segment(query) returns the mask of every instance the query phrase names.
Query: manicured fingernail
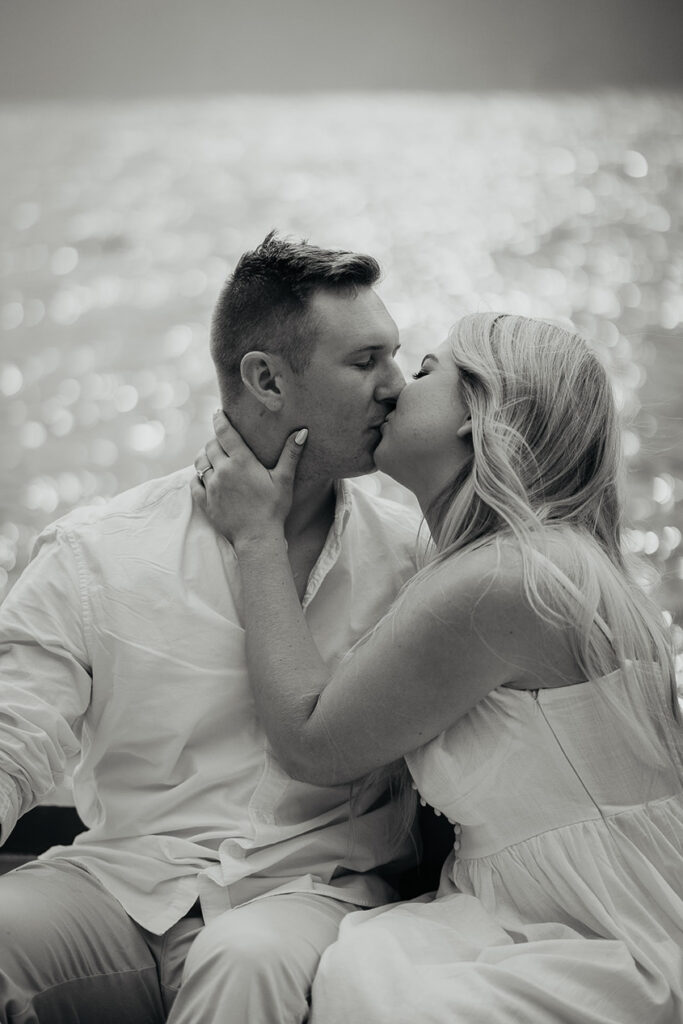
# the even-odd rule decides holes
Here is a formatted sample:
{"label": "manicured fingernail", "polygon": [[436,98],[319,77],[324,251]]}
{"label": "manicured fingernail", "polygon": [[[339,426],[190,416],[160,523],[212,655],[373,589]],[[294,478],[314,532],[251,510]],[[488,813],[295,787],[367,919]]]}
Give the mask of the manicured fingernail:
{"label": "manicured fingernail", "polygon": [[301,428],[295,436],[294,440],[296,444],[300,446],[304,444],[308,434],[308,428]]}

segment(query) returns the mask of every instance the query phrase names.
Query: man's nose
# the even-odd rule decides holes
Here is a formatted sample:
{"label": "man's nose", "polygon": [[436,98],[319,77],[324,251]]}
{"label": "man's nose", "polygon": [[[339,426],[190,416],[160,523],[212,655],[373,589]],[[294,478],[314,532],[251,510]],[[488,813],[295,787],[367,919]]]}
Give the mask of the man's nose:
{"label": "man's nose", "polygon": [[381,383],[375,388],[375,399],[379,402],[390,402],[395,404],[400,393],[406,385],[406,381],[397,363],[393,359],[385,376]]}

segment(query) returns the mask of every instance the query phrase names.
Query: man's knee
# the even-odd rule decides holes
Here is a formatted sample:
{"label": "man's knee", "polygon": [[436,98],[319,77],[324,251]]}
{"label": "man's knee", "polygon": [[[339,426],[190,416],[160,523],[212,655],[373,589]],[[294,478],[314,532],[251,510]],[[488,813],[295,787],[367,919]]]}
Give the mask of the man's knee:
{"label": "man's knee", "polygon": [[36,862],[0,877],[0,1021],[70,1021],[84,1018],[80,1012],[87,1007],[87,1018],[104,1022],[122,1019],[117,1008],[125,1007],[125,1020],[162,1020],[156,966],[148,948],[138,930],[119,905],[86,871],[68,863]]}
{"label": "man's knee", "polygon": [[51,965],[57,957],[50,914],[51,908],[47,901],[40,874],[36,872],[30,874],[25,869],[21,872],[11,872],[0,877],[0,899],[1,915],[0,938],[0,960],[3,992],[18,979],[22,982],[36,976],[38,963]]}
{"label": "man's knee", "polygon": [[308,1015],[308,997],[321,952],[336,936],[340,919],[346,912],[346,905],[308,894],[278,896],[252,903],[226,912],[206,925],[194,941],[186,958],[181,987],[169,1019],[176,1024],[192,1024],[202,1018],[203,1008],[211,1005],[214,1019],[244,1020],[254,1024],[270,1024],[274,1021],[304,1021]]}
{"label": "man's knee", "polygon": [[205,926],[194,941],[187,956],[185,973],[195,971],[200,965],[218,967],[231,974],[248,974],[261,979],[274,978],[281,972],[287,972],[287,961],[292,951],[283,937],[263,921],[250,919],[249,915],[236,910],[227,912]]}

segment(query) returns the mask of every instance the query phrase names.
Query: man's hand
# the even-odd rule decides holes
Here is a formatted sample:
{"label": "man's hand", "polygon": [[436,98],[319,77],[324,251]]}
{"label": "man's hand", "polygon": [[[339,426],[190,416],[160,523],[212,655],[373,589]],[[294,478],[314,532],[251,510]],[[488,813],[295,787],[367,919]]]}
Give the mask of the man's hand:
{"label": "man's hand", "polygon": [[214,415],[215,438],[209,441],[195,459],[196,478],[191,483],[192,495],[217,530],[235,546],[239,543],[262,539],[272,533],[283,534],[284,523],[291,506],[294,480],[300,456],[308,433],[306,427],[292,433],[286,441],[277,464],[272,470],[268,470],[256,457],[222,410],[218,410]]}

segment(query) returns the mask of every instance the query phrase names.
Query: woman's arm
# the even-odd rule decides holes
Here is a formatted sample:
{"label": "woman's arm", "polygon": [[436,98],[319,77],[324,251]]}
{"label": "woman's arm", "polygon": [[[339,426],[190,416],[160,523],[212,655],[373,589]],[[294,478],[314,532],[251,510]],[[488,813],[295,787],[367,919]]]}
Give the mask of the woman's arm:
{"label": "woman's arm", "polygon": [[282,521],[282,492],[292,484],[299,455],[291,437],[275,470],[265,471],[233,429],[220,424],[221,443],[230,451],[230,457],[210,451],[214,469],[205,479],[206,491],[196,483],[194,493],[216,526],[231,539],[240,565],[250,680],[259,714],[276,755],[293,776],[319,784],[339,784],[355,780],[430,740],[456,721],[493,688],[516,680],[529,640],[531,616],[522,596],[518,570],[501,567],[497,551],[491,546],[449,564],[414,587],[409,596],[330,673],[317,651],[300,605],[288,559]]}
{"label": "woman's arm", "polygon": [[454,723],[495,687],[515,681],[524,659],[519,637],[529,634],[525,606],[500,576],[496,581],[489,559],[464,559],[415,587],[406,601],[384,618],[372,634],[351,651],[332,674],[320,657],[303,615],[282,541],[238,543],[235,549],[240,563],[250,678],[259,714],[273,749],[289,773],[307,781],[330,785],[352,781],[420,746]]}

